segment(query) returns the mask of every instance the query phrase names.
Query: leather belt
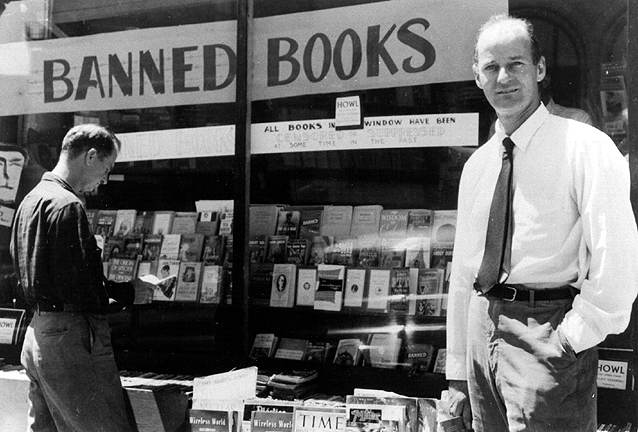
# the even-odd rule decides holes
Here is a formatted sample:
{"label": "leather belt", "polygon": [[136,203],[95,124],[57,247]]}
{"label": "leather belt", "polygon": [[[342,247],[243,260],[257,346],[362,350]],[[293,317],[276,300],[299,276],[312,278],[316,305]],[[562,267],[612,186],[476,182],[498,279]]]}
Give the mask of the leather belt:
{"label": "leather belt", "polygon": [[41,301],[36,304],[36,311],[39,312],[85,312],[87,311],[85,307],[78,305],[62,303]]}
{"label": "leather belt", "polygon": [[518,301],[530,302],[533,307],[534,302],[543,301],[570,299],[574,298],[578,290],[570,285],[567,285],[555,288],[537,289],[528,288],[523,285],[517,285],[495,284],[485,295],[485,296],[511,302]]}

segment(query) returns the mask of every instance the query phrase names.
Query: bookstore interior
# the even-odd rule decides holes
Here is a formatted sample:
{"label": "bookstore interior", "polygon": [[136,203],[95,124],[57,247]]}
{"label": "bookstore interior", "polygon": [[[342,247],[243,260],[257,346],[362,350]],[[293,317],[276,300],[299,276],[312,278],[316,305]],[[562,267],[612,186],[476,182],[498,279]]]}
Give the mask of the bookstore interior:
{"label": "bookstore interior", "polygon": [[[95,0],[4,0],[0,2],[0,53],[13,61],[0,63],[0,145],[5,184],[0,185],[0,397],[2,430],[23,430],[26,401],[4,400],[27,385],[20,377],[19,352],[31,313],[17,291],[9,249],[12,218],[22,198],[56,162],[65,133],[76,124],[99,123],[115,131],[123,146],[107,183],[82,198],[102,253],[105,277],[119,282],[150,274],[162,280],[160,288],[137,305],[109,316],[116,359],[140,431],[235,431],[246,428],[285,431],[364,429],[420,432],[461,430],[447,414],[445,370],[447,287],[454,246],[458,185],[465,160],[493,134],[494,113],[475,83],[471,68],[476,31],[492,14],[509,11],[534,23],[547,61],[552,105],[577,112],[613,139],[637,175],[638,91],[638,51],[637,0],[451,0],[444,2],[425,0],[244,0],[122,1],[116,6]],[[599,347],[598,406],[599,430],[634,431],[638,425],[638,396],[635,385],[638,320],[635,313],[626,332],[608,337]],[[636,205],[638,185],[632,182],[632,203]]]}

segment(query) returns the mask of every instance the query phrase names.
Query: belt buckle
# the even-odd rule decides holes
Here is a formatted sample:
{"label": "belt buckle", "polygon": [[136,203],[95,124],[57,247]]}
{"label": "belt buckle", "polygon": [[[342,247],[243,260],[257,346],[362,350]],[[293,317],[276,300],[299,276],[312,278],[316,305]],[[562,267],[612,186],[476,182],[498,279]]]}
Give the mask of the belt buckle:
{"label": "belt buckle", "polygon": [[505,301],[512,302],[516,300],[517,293],[517,289],[515,287],[504,285],[502,285],[504,289],[505,288],[511,290],[513,293],[511,298],[507,298],[504,296],[502,296],[502,300]]}

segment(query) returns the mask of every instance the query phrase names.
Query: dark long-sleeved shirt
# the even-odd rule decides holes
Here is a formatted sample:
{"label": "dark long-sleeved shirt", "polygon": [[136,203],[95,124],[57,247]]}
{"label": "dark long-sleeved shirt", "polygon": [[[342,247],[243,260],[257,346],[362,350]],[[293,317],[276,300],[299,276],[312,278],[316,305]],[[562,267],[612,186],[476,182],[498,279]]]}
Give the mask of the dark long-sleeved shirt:
{"label": "dark long-sleeved shirt", "polygon": [[52,173],[45,173],[41,181],[23,200],[16,213],[13,225],[10,249],[16,272],[27,302],[32,305],[42,302],[71,304],[80,307],[87,312],[98,313],[109,313],[109,297],[120,298],[126,292],[125,297],[132,298],[132,286],[123,287],[118,285],[105,284],[100,250],[88,222],[83,204],[66,181]]}

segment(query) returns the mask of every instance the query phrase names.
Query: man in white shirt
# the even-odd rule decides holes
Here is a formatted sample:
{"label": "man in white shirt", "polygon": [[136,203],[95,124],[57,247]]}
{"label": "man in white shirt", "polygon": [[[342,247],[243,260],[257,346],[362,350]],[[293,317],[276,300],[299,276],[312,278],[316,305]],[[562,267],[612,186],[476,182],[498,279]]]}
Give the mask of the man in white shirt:
{"label": "man in white shirt", "polygon": [[[463,416],[467,427],[479,432],[503,432],[525,430],[564,432],[596,431],[596,404],[597,346],[609,333],[620,333],[627,327],[638,288],[638,233],[630,202],[628,165],[610,138],[587,124],[551,115],[541,101],[538,85],[547,71],[531,26],[527,21],[500,15],[489,20],[479,31],[473,68],[476,82],[498,115],[495,135],[475,152],[465,165],[459,189],[458,219],[448,301],[446,377],[450,382],[450,414]],[[508,137],[514,142],[511,217],[511,253],[495,284],[484,286],[476,282],[486,249],[486,235],[492,199],[504,156],[503,141]]]}

